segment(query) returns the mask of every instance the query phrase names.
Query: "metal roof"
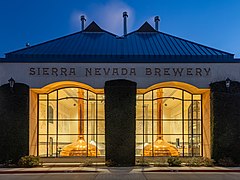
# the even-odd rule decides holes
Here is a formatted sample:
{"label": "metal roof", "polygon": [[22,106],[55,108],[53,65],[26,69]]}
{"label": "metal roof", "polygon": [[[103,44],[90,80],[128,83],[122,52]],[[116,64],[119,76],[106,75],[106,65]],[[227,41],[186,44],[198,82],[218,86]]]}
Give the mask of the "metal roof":
{"label": "metal roof", "polygon": [[4,58],[3,62],[133,62],[141,62],[145,63],[152,62],[234,62],[234,55],[230,53],[225,52],[186,40],[161,32],[155,30],[150,24],[146,22],[137,30],[121,37],[117,36],[102,29],[93,21],[85,30],[59,38],[12,52],[6,54],[6,58]]}

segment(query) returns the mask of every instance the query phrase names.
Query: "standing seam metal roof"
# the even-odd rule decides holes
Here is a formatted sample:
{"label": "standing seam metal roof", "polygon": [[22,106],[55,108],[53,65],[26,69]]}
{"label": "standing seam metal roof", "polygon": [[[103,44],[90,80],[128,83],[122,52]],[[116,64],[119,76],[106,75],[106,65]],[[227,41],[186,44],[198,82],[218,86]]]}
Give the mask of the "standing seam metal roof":
{"label": "standing seam metal roof", "polygon": [[225,52],[186,40],[154,30],[150,24],[146,22],[136,31],[130,33],[123,37],[119,37],[102,29],[93,21],[85,30],[36,45],[15,51],[6,54],[6,58],[2,60],[6,62],[147,62],[145,63],[152,62],[227,62],[234,61],[234,55],[229,53]]}

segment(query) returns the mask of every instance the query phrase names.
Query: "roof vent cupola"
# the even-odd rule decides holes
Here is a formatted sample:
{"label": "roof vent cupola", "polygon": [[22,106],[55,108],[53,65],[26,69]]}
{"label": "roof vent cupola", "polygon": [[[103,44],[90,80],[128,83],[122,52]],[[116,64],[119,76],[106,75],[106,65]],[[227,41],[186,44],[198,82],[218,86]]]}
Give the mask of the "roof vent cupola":
{"label": "roof vent cupola", "polygon": [[127,12],[123,12],[124,28],[123,26],[124,36],[127,34],[127,19],[128,15]]}
{"label": "roof vent cupola", "polygon": [[85,23],[86,19],[84,15],[82,15],[80,19],[81,19],[81,30],[83,31],[85,27]]}
{"label": "roof vent cupola", "polygon": [[155,16],[154,18],[155,26],[155,30],[158,31],[159,29],[159,23],[160,19],[159,16]]}

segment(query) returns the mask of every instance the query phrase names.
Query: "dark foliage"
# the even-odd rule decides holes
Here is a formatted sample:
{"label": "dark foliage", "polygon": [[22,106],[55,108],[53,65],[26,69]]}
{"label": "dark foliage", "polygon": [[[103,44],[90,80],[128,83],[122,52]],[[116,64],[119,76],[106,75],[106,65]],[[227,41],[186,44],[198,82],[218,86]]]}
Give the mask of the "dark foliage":
{"label": "dark foliage", "polygon": [[13,163],[17,163],[19,159],[23,156],[28,155],[29,151],[29,88],[26,84],[16,83],[13,89],[10,89],[9,84],[2,85],[0,88],[0,144],[1,142],[0,151],[0,163],[10,162]]}
{"label": "dark foliage", "polygon": [[114,80],[105,82],[105,128],[106,132],[105,136],[106,140],[106,160],[109,166],[131,166],[135,165],[135,128],[136,124],[135,120],[136,112],[136,83],[131,81],[123,80]]}
{"label": "dark foliage", "polygon": [[225,81],[221,82],[217,82],[210,84],[211,90],[211,117],[212,139],[212,157],[218,164],[221,159],[229,158],[232,159],[235,163],[240,164],[240,105],[240,82],[231,82],[231,86],[228,90],[225,85]]}

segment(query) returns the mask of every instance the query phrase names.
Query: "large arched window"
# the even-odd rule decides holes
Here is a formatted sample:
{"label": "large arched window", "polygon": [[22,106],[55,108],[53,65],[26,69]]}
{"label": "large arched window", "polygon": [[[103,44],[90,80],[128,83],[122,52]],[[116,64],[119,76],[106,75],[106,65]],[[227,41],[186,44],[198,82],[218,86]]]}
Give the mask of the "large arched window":
{"label": "large arched window", "polygon": [[47,157],[52,156],[56,157],[69,156],[101,156],[105,154],[105,131],[104,98],[104,94],[97,94],[89,90],[81,88],[77,88],[62,88],[46,94],[39,94],[38,97],[38,155],[42,157]]}
{"label": "large arched window", "polygon": [[201,109],[202,105],[201,94],[192,94],[183,90],[175,88],[159,88],[147,92],[143,94],[137,94],[136,121],[136,155],[139,156],[202,156],[202,116]]}

